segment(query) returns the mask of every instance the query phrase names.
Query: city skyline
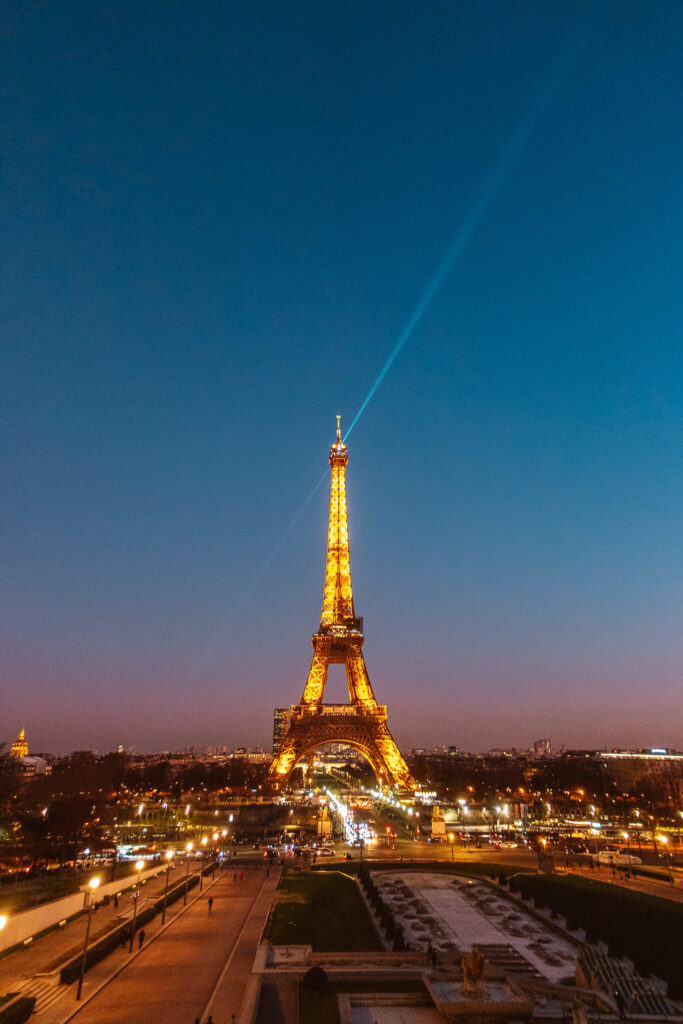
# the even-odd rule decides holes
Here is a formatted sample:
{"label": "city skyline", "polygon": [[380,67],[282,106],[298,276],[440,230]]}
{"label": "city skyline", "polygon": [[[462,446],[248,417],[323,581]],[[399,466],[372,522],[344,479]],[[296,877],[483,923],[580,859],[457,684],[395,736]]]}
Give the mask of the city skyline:
{"label": "city skyline", "polygon": [[[24,724],[33,749],[172,749],[192,745],[270,744],[272,709],[296,700],[310,663],[310,638],[319,621],[328,501],[326,462],[338,412],[348,436],[350,551],[357,614],[365,618],[367,667],[400,749],[453,743],[466,750],[528,745],[548,734],[556,747],[683,747],[680,719],[682,559],[681,535],[683,362],[680,345],[680,166],[680,12],[677,5],[514,4],[374,8],[301,4],[287,11],[168,4],[165,11],[29,6],[5,13],[8,271],[1,316],[3,533],[1,674],[8,744]],[[341,678],[330,673],[328,700],[344,692]]]}

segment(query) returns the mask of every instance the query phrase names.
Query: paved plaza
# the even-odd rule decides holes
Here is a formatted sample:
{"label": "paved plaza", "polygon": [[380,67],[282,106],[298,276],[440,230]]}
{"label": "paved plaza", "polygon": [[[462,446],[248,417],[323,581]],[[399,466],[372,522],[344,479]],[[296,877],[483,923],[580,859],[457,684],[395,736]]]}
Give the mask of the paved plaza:
{"label": "paved plaza", "polygon": [[462,952],[471,950],[474,945],[500,957],[505,954],[510,961],[515,959],[511,951],[526,962],[533,971],[550,982],[559,982],[573,974],[578,955],[577,946],[562,937],[525,909],[511,902],[507,896],[485,882],[478,882],[468,878],[436,873],[403,871],[377,873],[377,885],[382,896],[403,928],[406,939],[412,948],[423,949],[434,948],[439,956],[451,956],[454,950]]}

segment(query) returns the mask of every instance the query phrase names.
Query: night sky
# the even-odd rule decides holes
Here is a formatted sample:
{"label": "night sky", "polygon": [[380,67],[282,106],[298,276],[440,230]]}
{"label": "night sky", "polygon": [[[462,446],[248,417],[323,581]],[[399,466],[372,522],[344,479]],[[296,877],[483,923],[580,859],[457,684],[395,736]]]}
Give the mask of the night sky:
{"label": "night sky", "polygon": [[[682,746],[683,598],[683,350],[681,346],[683,107],[683,6],[673,2],[254,2],[8,2],[2,12],[3,288],[0,307],[1,740],[10,741],[24,724],[32,750],[176,748],[191,744],[270,745],[273,707],[299,701],[320,616],[329,493],[328,478],[304,504],[324,472],[338,411],[348,429],[397,343],[405,342],[347,438],[351,563],[357,614],[365,616],[365,656],[373,685],[399,745],[524,746],[547,734],[556,746]],[[343,699],[342,675],[332,670],[326,699]]]}

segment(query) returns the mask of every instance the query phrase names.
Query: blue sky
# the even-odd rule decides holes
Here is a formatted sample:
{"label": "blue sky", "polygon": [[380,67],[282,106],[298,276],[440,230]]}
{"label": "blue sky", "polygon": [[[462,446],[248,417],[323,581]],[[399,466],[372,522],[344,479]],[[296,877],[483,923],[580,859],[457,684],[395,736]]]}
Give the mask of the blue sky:
{"label": "blue sky", "polygon": [[465,245],[350,435],[348,479],[353,584],[371,679],[401,746],[452,743],[471,749],[527,744],[546,734],[558,745],[683,745],[679,713],[683,647],[681,270],[682,20],[678,3],[397,3],[7,4],[3,12],[4,235],[1,374],[2,679],[5,740],[24,724],[36,750],[127,745],[153,750],[193,743],[269,743],[273,707],[298,701],[309,668],[311,635],[319,621],[326,534],[327,482],[291,524],[324,471],[337,411],[350,424],[462,226],[481,209]]}

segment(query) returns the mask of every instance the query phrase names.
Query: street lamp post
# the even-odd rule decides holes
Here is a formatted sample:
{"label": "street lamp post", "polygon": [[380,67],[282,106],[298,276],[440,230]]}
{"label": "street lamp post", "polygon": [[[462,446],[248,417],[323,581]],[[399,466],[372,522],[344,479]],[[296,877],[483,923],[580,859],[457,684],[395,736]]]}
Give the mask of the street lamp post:
{"label": "street lamp post", "polygon": [[453,863],[454,861],[454,841],[455,837],[453,833],[450,833],[449,836],[450,845],[451,849],[451,857]]}
{"label": "street lamp post", "polygon": [[631,855],[630,846],[630,836],[627,830],[621,833],[626,840],[627,844],[627,854],[629,858],[629,865],[630,863],[630,853]]}
{"label": "street lamp post", "polygon": [[81,965],[79,981],[76,996],[76,1000],[80,1000],[86,963],[88,943],[95,900],[95,892],[100,883],[99,877],[94,877],[89,880],[90,892],[89,894],[90,902]]}
{"label": "street lamp post", "polygon": [[167,901],[167,897],[172,859],[175,851],[169,850],[165,853],[165,857],[168,862],[165,885],[161,924],[165,924],[165,920]]}
{"label": "street lamp post", "polygon": [[144,867],[144,860],[138,860],[135,865],[135,867],[138,873],[138,878],[134,895],[134,911],[129,943],[129,953],[132,953],[133,949],[133,942],[136,926],[136,921],[138,901],[140,892],[141,873]]}
{"label": "street lamp post", "polygon": [[188,842],[185,847],[186,853],[186,875],[184,893],[184,897],[183,904],[186,905],[187,903],[188,879],[189,879],[189,855],[193,848],[193,842]]}
{"label": "street lamp post", "polygon": [[206,851],[206,846],[208,842],[208,838],[205,836],[203,836],[201,842],[203,848],[202,852],[202,856],[200,876],[200,894],[203,889],[203,883],[205,863]]}

